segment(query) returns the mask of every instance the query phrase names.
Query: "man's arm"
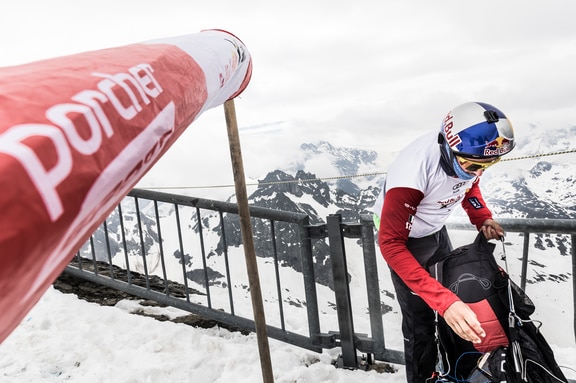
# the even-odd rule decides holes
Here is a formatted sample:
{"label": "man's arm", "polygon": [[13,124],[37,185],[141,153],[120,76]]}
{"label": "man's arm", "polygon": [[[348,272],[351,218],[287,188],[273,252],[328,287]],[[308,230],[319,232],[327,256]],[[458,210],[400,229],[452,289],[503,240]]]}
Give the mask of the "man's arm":
{"label": "man's arm", "polygon": [[471,223],[476,226],[478,230],[480,230],[485,221],[492,218],[492,213],[488,208],[483,198],[479,184],[480,178],[478,177],[473,183],[470,189],[468,189],[462,201],[462,206],[469,218]]}
{"label": "man's arm", "polygon": [[479,184],[480,178],[477,178],[470,189],[466,193],[461,205],[468,215],[471,223],[475,225],[480,232],[481,230],[488,240],[493,239],[499,239],[504,236],[504,231],[500,224],[493,219],[492,215],[483,198]]}
{"label": "man's arm", "polygon": [[412,188],[394,188],[387,191],[380,219],[380,227],[378,233],[378,242],[383,256],[388,264],[415,294],[420,296],[432,309],[437,310],[442,316],[447,308],[455,302],[459,300],[457,296],[445,288],[422,267],[407,248],[406,244],[410,230],[410,227],[418,205],[423,197],[422,192]]}

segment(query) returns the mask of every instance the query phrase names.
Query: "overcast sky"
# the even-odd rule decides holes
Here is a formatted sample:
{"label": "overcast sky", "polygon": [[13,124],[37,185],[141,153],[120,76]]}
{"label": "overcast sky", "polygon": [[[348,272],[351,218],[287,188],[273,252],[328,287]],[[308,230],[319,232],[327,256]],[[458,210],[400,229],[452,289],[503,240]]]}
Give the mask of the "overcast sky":
{"label": "overcast sky", "polygon": [[[195,33],[208,28],[224,29],[236,35],[247,45],[253,59],[253,77],[245,92],[235,101],[247,177],[261,177],[278,162],[289,158],[300,143],[324,139],[336,145],[349,145],[378,151],[383,157],[398,150],[405,142],[427,131],[438,129],[445,113],[455,105],[472,100],[488,102],[502,109],[513,122],[518,137],[533,123],[545,129],[569,127],[576,124],[576,2],[572,0],[486,0],[478,2],[455,0],[340,1],[328,0],[259,1],[255,0],[196,1],[187,0],[22,0],[3,3],[0,14],[0,66],[16,65],[40,59],[124,45],[157,38]],[[229,164],[228,144],[223,109],[217,108],[203,114],[186,132],[159,166],[170,166],[171,172],[162,171],[149,182],[174,185],[224,184],[233,182],[231,173],[219,164]],[[210,173],[198,170],[209,146],[211,156],[221,159]]]}

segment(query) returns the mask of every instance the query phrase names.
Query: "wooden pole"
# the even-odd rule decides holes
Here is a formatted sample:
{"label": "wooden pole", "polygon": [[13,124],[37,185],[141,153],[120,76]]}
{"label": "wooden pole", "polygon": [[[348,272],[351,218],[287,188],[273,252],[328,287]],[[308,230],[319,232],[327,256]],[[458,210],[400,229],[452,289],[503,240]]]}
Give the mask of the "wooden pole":
{"label": "wooden pole", "polygon": [[233,99],[224,102],[224,108],[234,177],[236,197],[238,206],[242,238],[246,263],[256,330],[263,380],[264,383],[274,383],[264,310],[254,244],[252,230],[244,172],[234,103]]}

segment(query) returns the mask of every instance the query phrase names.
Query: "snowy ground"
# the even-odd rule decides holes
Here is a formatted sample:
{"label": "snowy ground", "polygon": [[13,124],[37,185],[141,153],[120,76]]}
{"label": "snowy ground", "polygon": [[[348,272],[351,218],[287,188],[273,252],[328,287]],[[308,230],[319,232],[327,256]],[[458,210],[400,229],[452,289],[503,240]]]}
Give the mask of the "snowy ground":
{"label": "snowy ground", "polygon": [[[170,322],[161,322],[151,318],[128,314],[134,305],[124,300],[114,307],[104,307],[78,299],[75,295],[62,293],[51,287],[39,302],[4,343],[0,345],[0,383],[59,382],[80,382],[84,383],[107,382],[137,383],[146,382],[252,383],[262,381],[256,337],[252,335],[246,336],[219,328],[201,329]],[[331,363],[338,354],[338,348],[319,354],[272,340],[270,346],[275,382],[289,383],[324,382],[344,383],[361,381],[365,383],[386,382],[405,382],[403,366],[396,366],[397,373],[381,373],[374,371],[353,371],[335,368]],[[574,365],[576,348],[554,348],[558,361],[564,365]],[[566,371],[570,379],[576,378],[576,373]]]}
{"label": "snowy ground", "polygon": [[[246,336],[218,328],[200,329],[181,324],[161,321],[128,313],[132,305],[125,301],[114,307],[105,307],[79,300],[75,295],[64,294],[51,287],[21,324],[0,347],[0,382],[14,383],[23,382],[117,382],[130,383],[153,382],[242,382],[251,383],[262,381],[256,335]],[[319,354],[270,339],[271,355],[275,382],[351,382],[361,380],[365,383],[380,382],[384,379],[389,382],[403,382],[405,377],[400,365],[398,373],[393,374],[336,369],[331,363],[338,354],[338,349]]]}

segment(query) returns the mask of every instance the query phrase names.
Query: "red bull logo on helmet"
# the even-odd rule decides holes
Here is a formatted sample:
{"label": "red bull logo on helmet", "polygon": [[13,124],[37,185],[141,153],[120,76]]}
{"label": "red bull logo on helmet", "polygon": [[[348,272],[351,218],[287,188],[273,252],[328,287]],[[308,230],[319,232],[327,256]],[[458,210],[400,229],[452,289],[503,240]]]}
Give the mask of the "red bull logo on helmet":
{"label": "red bull logo on helmet", "polygon": [[461,142],[460,137],[452,131],[454,126],[452,112],[449,112],[445,118],[442,124],[442,130],[444,133],[446,140],[451,148],[455,147],[455,146]]}
{"label": "red bull logo on helmet", "polygon": [[502,137],[497,137],[496,139],[486,144],[484,150],[484,156],[499,156],[508,153],[512,148],[511,142],[509,139]]}

